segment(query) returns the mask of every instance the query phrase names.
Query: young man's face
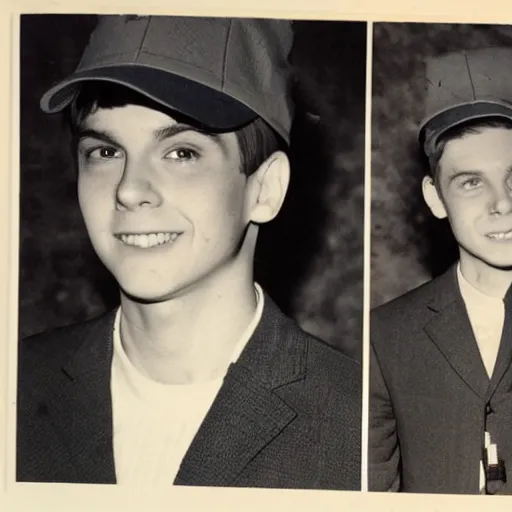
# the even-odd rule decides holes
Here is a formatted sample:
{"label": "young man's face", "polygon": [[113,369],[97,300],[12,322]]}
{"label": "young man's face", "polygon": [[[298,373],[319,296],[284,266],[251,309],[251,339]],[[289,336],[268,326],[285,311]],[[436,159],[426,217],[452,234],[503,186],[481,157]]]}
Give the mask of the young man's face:
{"label": "young man's face", "polygon": [[461,138],[452,140],[447,143],[439,163],[438,182],[438,190],[424,181],[425,199],[437,217],[448,217],[453,233],[459,244],[462,264],[469,264],[481,269],[487,267],[503,269],[512,266],[512,130],[504,128],[483,128],[477,133],[467,134]]}
{"label": "young man's face", "polygon": [[229,269],[238,253],[249,218],[246,205],[248,179],[240,170],[240,159],[237,139],[234,133],[215,135],[201,133],[159,111],[136,105],[128,105],[123,107],[97,110],[86,119],[78,144],[78,161],[79,171],[78,188],[80,205],[92,243],[101,260],[113,274],[126,294],[141,300],[159,301],[181,293],[212,275],[217,275]]}

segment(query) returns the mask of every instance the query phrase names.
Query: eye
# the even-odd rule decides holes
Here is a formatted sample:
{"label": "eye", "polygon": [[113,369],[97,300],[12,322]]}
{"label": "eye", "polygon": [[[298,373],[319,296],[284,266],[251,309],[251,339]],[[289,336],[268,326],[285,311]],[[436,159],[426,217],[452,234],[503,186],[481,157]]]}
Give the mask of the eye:
{"label": "eye", "polygon": [[195,160],[199,157],[199,154],[195,151],[191,149],[187,148],[178,148],[167,153],[165,156],[166,159],[171,160],[185,162]]}
{"label": "eye", "polygon": [[461,183],[461,187],[466,190],[472,190],[478,188],[482,185],[482,181],[481,178],[477,177],[473,177],[465,179]]}
{"label": "eye", "polygon": [[86,152],[86,158],[90,160],[109,160],[123,157],[121,151],[120,151],[113,147],[105,146],[101,147],[97,147],[91,149]]}

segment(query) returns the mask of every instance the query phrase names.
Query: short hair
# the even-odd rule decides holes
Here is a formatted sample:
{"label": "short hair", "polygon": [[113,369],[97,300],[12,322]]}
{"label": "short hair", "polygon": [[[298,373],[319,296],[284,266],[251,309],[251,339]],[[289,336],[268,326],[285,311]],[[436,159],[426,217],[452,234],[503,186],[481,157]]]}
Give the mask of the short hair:
{"label": "short hair", "polygon": [[434,182],[437,183],[440,169],[440,161],[447,143],[453,140],[462,138],[469,134],[477,134],[486,128],[501,128],[512,129],[512,120],[496,116],[469,120],[450,128],[440,136],[436,143],[434,150],[428,157],[429,171]]}
{"label": "short hair", "polygon": [[[76,137],[81,127],[89,115],[101,108],[112,108],[124,106],[128,104],[135,104],[162,111],[170,115],[174,118],[195,127],[208,131],[212,130],[187,116],[164,106],[157,102],[125,86],[106,82],[86,82],[82,87],[68,110],[68,119],[75,145]],[[259,116],[248,124],[234,131],[238,142],[241,165],[239,170],[247,176],[256,171],[263,162],[275,152],[280,151],[287,153],[288,146],[282,137],[266,122]]]}

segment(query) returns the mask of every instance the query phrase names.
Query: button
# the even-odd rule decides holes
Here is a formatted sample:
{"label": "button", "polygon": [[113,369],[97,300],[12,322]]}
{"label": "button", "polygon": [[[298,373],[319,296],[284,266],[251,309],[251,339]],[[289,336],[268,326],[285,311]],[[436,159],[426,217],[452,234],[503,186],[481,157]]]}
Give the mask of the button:
{"label": "button", "polygon": [[491,405],[488,403],[487,402],[485,409],[485,411],[486,415],[491,414],[493,411]]}

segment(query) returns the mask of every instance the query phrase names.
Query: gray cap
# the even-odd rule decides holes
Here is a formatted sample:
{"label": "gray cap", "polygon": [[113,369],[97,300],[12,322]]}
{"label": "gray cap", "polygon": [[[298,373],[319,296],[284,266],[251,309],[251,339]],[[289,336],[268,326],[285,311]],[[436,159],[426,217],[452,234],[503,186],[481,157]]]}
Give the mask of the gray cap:
{"label": "gray cap", "polygon": [[512,120],[512,48],[498,47],[490,47],[476,50],[454,52],[427,60],[427,77],[426,116],[419,128],[419,139],[426,154],[429,155],[434,151],[438,138],[449,129],[470,120],[499,117]]}
{"label": "gray cap", "polygon": [[154,16],[114,16],[100,16],[99,22],[91,37],[76,71],[44,94],[41,100],[41,108],[48,113],[61,111],[73,101],[85,81],[105,81],[126,86],[211,128],[221,131],[232,131],[260,116],[288,142],[293,112],[290,89],[291,73],[288,58],[292,43],[291,22],[286,20]]}

